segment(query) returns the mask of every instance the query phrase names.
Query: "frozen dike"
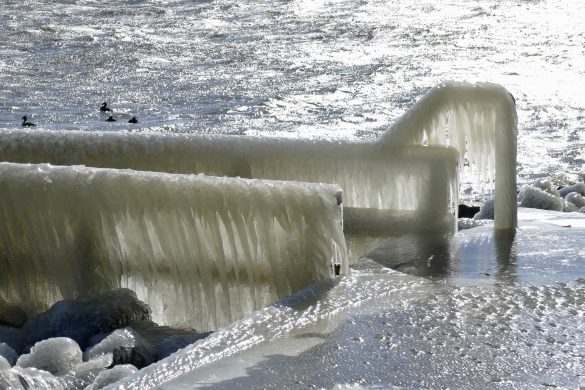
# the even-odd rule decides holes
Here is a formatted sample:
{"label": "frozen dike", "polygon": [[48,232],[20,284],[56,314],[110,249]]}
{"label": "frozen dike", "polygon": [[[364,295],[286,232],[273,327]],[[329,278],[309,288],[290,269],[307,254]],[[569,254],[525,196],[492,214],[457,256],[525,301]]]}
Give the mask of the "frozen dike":
{"label": "frozen dike", "polygon": [[0,212],[3,222],[0,227],[0,299],[23,308],[30,318],[59,300],[98,293],[122,287],[135,291],[138,297],[152,308],[154,321],[161,324],[211,330],[229,323],[313,283],[347,271],[347,256],[342,227],[339,187],[331,185],[237,179],[80,167],[0,163]]}

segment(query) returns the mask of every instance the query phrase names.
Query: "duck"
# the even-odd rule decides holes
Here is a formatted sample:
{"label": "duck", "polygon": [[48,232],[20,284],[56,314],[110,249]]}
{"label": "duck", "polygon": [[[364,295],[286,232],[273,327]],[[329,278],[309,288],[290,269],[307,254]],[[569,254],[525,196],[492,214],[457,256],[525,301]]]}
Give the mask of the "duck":
{"label": "duck", "polygon": [[117,120],[115,119],[114,119],[112,115],[108,115],[110,116],[104,121],[109,122],[113,122]]}
{"label": "duck", "polygon": [[138,123],[138,121],[136,117],[134,115],[132,118],[128,120],[128,123],[134,123],[132,124]]}
{"label": "duck", "polygon": [[23,116],[22,118],[23,122],[22,123],[22,127],[34,127],[37,125],[35,124],[27,121],[27,116]]}
{"label": "duck", "polygon": [[112,110],[108,107],[107,106],[107,102],[103,102],[100,108],[101,113],[102,112],[111,112]]}

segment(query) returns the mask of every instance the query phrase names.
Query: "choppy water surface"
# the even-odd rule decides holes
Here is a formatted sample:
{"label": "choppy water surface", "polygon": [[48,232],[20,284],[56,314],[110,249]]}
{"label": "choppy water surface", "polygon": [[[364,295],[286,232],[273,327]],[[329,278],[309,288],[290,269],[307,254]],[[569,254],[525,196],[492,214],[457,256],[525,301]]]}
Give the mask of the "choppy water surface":
{"label": "choppy water surface", "polygon": [[[137,115],[142,124],[132,127],[157,131],[254,134],[315,137],[373,138],[393,123],[394,119],[415,102],[428,88],[446,79],[503,83],[517,98],[520,119],[519,172],[521,180],[549,174],[557,176],[579,172],[583,165],[585,86],[584,50],[585,26],[580,15],[585,14],[585,4],[580,1],[393,1],[271,1],[239,2],[232,0],[208,1],[138,1],[105,2],[85,0],[47,2],[2,0],[0,14],[0,127],[18,127],[21,115],[30,115],[43,129],[126,130],[129,116]],[[106,125],[96,107],[108,100],[121,121]]]}

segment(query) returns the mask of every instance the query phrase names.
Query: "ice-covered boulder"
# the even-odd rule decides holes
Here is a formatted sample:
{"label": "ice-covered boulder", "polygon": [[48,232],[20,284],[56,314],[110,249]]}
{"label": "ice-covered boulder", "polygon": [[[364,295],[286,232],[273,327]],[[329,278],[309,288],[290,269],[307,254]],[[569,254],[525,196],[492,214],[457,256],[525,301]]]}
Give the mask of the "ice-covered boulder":
{"label": "ice-covered boulder", "polygon": [[585,197],[583,197],[580,193],[576,192],[569,192],[569,193],[565,195],[564,199],[569,203],[573,204],[578,209],[585,206]]}
{"label": "ice-covered boulder", "polygon": [[487,219],[492,220],[494,219],[494,199],[488,199],[480,208],[479,212],[474,216],[474,219],[479,220]]}
{"label": "ice-covered boulder", "polygon": [[542,184],[538,186],[529,186],[523,189],[518,195],[519,206],[522,207],[550,210],[559,211],[563,211],[564,203],[562,198],[558,195],[558,191],[554,190],[554,192],[550,187],[546,187]]}
{"label": "ice-covered boulder", "polygon": [[174,335],[166,339],[159,343],[156,349],[157,356],[157,360],[163,359],[169,356],[179,350],[195,342],[208,336],[211,332],[206,332],[204,333],[195,334],[187,335]]}
{"label": "ice-covered boulder", "polygon": [[117,289],[100,295],[94,298],[81,298],[61,301],[55,304],[46,312],[27,322],[24,327],[28,335],[30,344],[42,340],[54,337],[68,337],[74,340],[84,349],[92,336],[101,333],[106,333],[138,321],[150,319],[150,307],[139,300],[134,292],[128,289]]}
{"label": "ice-covered boulder", "polygon": [[10,365],[14,365],[15,364],[18,357],[18,355],[8,344],[1,342],[0,343],[0,357],[2,357],[6,359]]}
{"label": "ice-covered boulder", "polygon": [[93,383],[85,388],[85,390],[98,390],[118,381],[123,378],[136,372],[137,372],[137,368],[131,365],[127,364],[125,365],[119,365],[107,370],[102,371],[95,379]]}
{"label": "ice-covered boulder", "polygon": [[585,183],[576,183],[576,184],[562,188],[559,191],[560,196],[564,198],[566,197],[566,195],[572,192],[575,192],[583,196],[585,196]]}
{"label": "ice-covered boulder", "polygon": [[58,337],[45,340],[38,342],[31,348],[30,353],[22,355],[17,359],[16,366],[24,368],[31,367],[49,372],[55,375],[61,375],[77,368],[82,362],[82,353],[79,346],[74,340],[64,337]]}
{"label": "ice-covered boulder", "polygon": [[113,354],[115,350],[122,348],[123,349],[133,349],[136,345],[136,339],[137,337],[134,331],[130,328],[124,328],[122,329],[118,329],[114,331],[101,340],[100,342],[85,350],[83,354],[83,360],[88,361],[94,359],[101,355]]}

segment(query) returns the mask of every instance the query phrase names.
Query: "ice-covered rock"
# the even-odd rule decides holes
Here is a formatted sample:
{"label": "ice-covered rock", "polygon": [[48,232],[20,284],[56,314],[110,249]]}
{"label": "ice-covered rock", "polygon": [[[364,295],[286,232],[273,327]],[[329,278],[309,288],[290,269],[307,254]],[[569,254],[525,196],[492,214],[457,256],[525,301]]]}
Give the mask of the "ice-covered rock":
{"label": "ice-covered rock", "polygon": [[137,368],[128,364],[123,365],[119,365],[107,370],[102,371],[95,379],[93,383],[85,388],[85,390],[98,390],[103,388],[110,384],[114,383],[127,376],[137,372]]}
{"label": "ice-covered rock", "polygon": [[579,208],[572,203],[570,203],[566,201],[564,201],[563,206],[563,212],[578,212],[579,210]]}
{"label": "ice-covered rock", "polygon": [[150,319],[150,308],[144,303],[137,299],[136,294],[128,289],[117,289],[100,295],[94,298],[83,298],[61,301],[55,304],[46,312],[27,322],[24,327],[28,335],[30,344],[38,341],[54,337],[68,337],[76,341],[81,348],[85,348],[89,339],[95,334],[110,332],[116,329],[124,327],[134,322]]}
{"label": "ice-covered rock", "polygon": [[585,196],[585,183],[576,183],[576,184],[569,186],[561,188],[559,191],[560,196],[564,198],[566,197],[566,195],[572,192],[576,192],[583,196]]}
{"label": "ice-covered rock", "polygon": [[84,361],[88,361],[96,358],[101,355],[112,354],[117,349],[133,349],[136,345],[136,336],[134,331],[130,328],[124,328],[115,330],[94,346],[90,347],[84,351],[83,356]]}
{"label": "ice-covered rock", "polygon": [[532,187],[539,189],[547,193],[556,197],[561,197],[559,190],[558,190],[553,182],[549,180],[537,180],[536,182],[532,184]]}
{"label": "ice-covered rock", "polygon": [[[8,384],[7,389],[16,390],[42,390],[70,390],[57,377],[46,371],[33,368],[24,368],[16,366],[7,372],[5,377]],[[0,376],[0,384],[2,384],[2,379]],[[4,389],[4,387],[0,387],[0,388]]]}
{"label": "ice-covered rock", "polygon": [[14,365],[15,364],[18,357],[18,355],[8,344],[1,342],[0,343],[0,357],[4,357],[10,364],[10,365]]}
{"label": "ice-covered rock", "polygon": [[485,201],[485,203],[480,207],[480,211],[474,216],[474,219],[478,220],[485,219],[493,220],[494,218],[494,199],[489,199]]}
{"label": "ice-covered rock", "polygon": [[565,195],[564,200],[576,206],[577,210],[578,209],[585,206],[585,197],[583,197],[580,193],[576,192],[569,192],[569,193]]}
{"label": "ice-covered rock", "polygon": [[[538,186],[529,186],[523,189],[518,195],[519,206],[522,207],[542,209],[546,210],[563,211],[564,203],[562,198],[558,195],[558,191],[550,189],[552,187],[546,187],[542,183]],[[556,191],[556,194],[553,193]]]}
{"label": "ice-covered rock", "polygon": [[55,375],[61,375],[77,368],[82,362],[82,353],[80,347],[74,340],[64,337],[58,337],[45,340],[38,342],[31,348],[30,353],[22,355],[17,359],[16,366],[24,368],[31,367],[49,372]]}

